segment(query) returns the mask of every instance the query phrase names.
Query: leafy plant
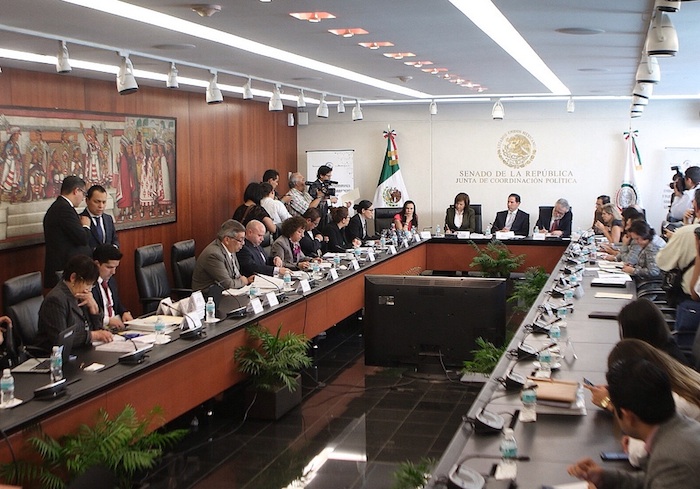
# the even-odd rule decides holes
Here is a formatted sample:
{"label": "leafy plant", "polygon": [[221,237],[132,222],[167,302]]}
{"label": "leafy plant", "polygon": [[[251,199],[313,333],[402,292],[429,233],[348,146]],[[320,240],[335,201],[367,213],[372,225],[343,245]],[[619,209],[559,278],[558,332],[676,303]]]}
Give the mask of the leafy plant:
{"label": "leafy plant", "polygon": [[101,465],[111,470],[119,480],[119,487],[124,489],[132,487],[132,480],[137,472],[151,468],[162,454],[164,449],[175,444],[189,432],[183,429],[166,432],[147,432],[156,417],[162,416],[162,411],[157,407],[150,411],[143,419],[139,420],[132,405],[127,405],[113,420],[103,408],[99,411],[97,421],[93,427],[83,424],[76,433],[64,436],[57,440],[42,431],[29,439],[30,446],[40,455],[43,462],[39,465],[23,460],[4,465],[1,470],[3,478],[10,483],[19,483],[26,487],[33,487],[37,484],[44,488],[53,489],[60,489],[66,486],[65,479],[72,480],[94,466]]}
{"label": "leafy plant", "polygon": [[499,241],[488,242],[485,247],[480,248],[472,241],[469,243],[476,249],[477,254],[471,262],[470,267],[477,268],[487,277],[495,277],[508,278],[511,272],[518,268],[524,263],[525,255],[523,254],[516,256],[512,254],[508,248]]}
{"label": "leafy plant", "polygon": [[463,361],[463,372],[467,373],[470,372],[475,373],[490,374],[493,370],[498,362],[505,352],[506,348],[505,344],[499,347],[479,336],[476,340],[477,349],[471,351],[474,355],[472,360]]}
{"label": "leafy plant", "polygon": [[274,335],[266,328],[257,323],[247,327],[248,339],[251,344],[238,347],[234,353],[234,358],[239,364],[239,370],[251,376],[251,380],[256,388],[271,391],[283,384],[291,391],[296,390],[296,378],[300,369],[312,366],[312,361],[308,354],[309,340],[305,335],[288,332],[283,335],[281,333],[282,325]]}
{"label": "leafy plant", "polygon": [[430,478],[429,470],[438,462],[433,458],[422,457],[417,464],[407,461],[400,463],[398,468],[394,474],[394,483],[391,489],[412,489],[423,488]]}
{"label": "leafy plant", "polygon": [[549,274],[541,267],[530,267],[525,272],[523,279],[515,282],[511,296],[506,301],[514,303],[514,310],[526,312],[530,309],[547,281]]}

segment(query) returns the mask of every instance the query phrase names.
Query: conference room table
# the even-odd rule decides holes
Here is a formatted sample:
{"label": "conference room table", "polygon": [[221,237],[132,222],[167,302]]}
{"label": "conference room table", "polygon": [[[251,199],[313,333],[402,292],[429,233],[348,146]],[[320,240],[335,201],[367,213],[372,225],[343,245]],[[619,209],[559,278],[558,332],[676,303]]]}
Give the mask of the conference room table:
{"label": "conference room table", "polygon": [[[537,422],[525,423],[517,419],[522,404],[519,390],[507,391],[500,381],[511,371],[526,377],[534,374],[536,367],[532,358],[519,360],[507,352],[501,359],[465,416],[465,422],[456,428],[456,433],[433,471],[428,487],[445,487],[442,483],[456,464],[461,464],[484,475],[492,473],[500,458],[499,446],[502,438],[500,433],[488,434],[476,433],[471,421],[483,410],[503,416],[506,427],[512,426],[518,446],[518,455],[529,457],[530,461],[517,461],[517,485],[523,489],[538,489],[543,486],[577,482],[565,472],[567,467],[579,459],[589,457],[609,468],[629,468],[628,462],[601,462],[599,455],[603,451],[621,452],[618,432],[611,414],[592,404],[590,393],[584,388],[585,416],[574,410],[554,409],[538,404]],[[605,384],[608,353],[620,339],[618,322],[614,319],[593,319],[588,317],[589,313],[602,311],[614,316],[630,299],[595,297],[600,292],[635,296],[634,283],[629,281],[624,288],[591,287],[593,271],[589,271],[584,277],[581,287],[584,295],[573,299],[573,312],[568,313],[559,344],[561,352],[560,368],[552,371],[552,379],[582,382],[584,377],[596,384]],[[531,333],[529,328],[539,312],[538,306],[549,298],[549,293],[566,264],[563,257],[508,346],[508,351],[516,351],[519,344],[526,344],[538,350],[550,344],[551,340],[544,334]]]}
{"label": "conference room table", "polygon": [[[64,366],[67,386],[65,395],[48,400],[39,400],[33,397],[34,389],[49,383],[49,374],[15,373],[15,396],[25,402],[15,408],[0,410],[0,428],[17,454],[32,434],[31,428],[40,425],[43,431],[55,437],[75,431],[81,424],[93,422],[101,408],[113,415],[121,411],[126,404],[131,404],[142,415],[159,406],[163,411],[163,417],[154,422],[153,429],[172,420],[245,379],[237,369],[233,356],[236,348],[246,343],[245,327],[256,322],[272,330],[294,331],[313,338],[361,309],[364,304],[364,274],[415,274],[430,267],[442,270],[452,266],[456,270],[469,270],[469,264],[475,251],[472,244],[464,240],[439,238],[421,241],[399,249],[396,254],[379,253],[374,262],[362,262],[359,270],[352,270],[347,261],[348,270],[340,270],[338,280],[322,280],[307,293],[288,293],[284,302],[272,307],[266,306],[261,313],[237,319],[227,318],[206,327],[206,335],[192,340],[181,339],[176,331],[170,343],[154,346],[143,363],[132,365],[118,363],[119,353],[97,351],[93,349],[74,352],[78,358]],[[551,241],[519,240],[515,245],[529,256],[538,256],[545,266],[551,266],[552,255],[558,260],[569,241]],[[9,448],[6,443],[0,445],[0,463],[12,460]],[[94,363],[104,364],[106,368],[89,373],[84,368]],[[230,303],[222,305],[221,310],[235,309],[236,301],[229,297],[223,297]],[[475,240],[476,246],[484,246],[488,240]]]}

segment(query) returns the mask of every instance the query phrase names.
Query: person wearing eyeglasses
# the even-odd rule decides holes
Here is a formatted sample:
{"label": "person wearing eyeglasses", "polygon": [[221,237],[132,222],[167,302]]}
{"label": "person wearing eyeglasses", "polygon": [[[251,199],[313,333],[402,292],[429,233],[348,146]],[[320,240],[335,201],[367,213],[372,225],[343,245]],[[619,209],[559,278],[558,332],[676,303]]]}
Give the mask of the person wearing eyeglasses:
{"label": "person wearing eyeglasses", "polygon": [[356,213],[349,221],[346,232],[347,238],[350,241],[357,239],[361,241],[372,239],[368,234],[368,220],[374,219],[374,210],[372,202],[368,200],[362,200],[353,207]]}
{"label": "person wearing eyeglasses", "polygon": [[236,253],[242,249],[245,242],[245,227],[238,221],[230,219],[223,223],[215,239],[204,249],[197,259],[192,278],[192,290],[199,290],[206,289],[212,285],[217,284],[227,289],[232,288],[240,288],[253,282],[255,275],[247,277],[242,274]]}
{"label": "person wearing eyeglasses", "polygon": [[44,274],[44,286],[51,289],[59,283],[58,271],[63,270],[69,258],[75,255],[82,254],[89,257],[92,253],[89,246],[90,218],[86,216],[79,216],[76,211],[76,207],[80,206],[85,198],[85,181],[79,177],[72,175],[64,179],[61,188],[61,193],[47,211],[43,220],[44,235],[46,246]]}

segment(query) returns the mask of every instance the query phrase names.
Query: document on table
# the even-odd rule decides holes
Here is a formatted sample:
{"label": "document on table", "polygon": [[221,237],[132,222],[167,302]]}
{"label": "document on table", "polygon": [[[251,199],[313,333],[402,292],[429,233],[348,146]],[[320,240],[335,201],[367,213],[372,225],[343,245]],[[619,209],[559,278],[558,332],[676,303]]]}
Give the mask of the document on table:
{"label": "document on table", "polygon": [[155,342],[155,334],[142,335],[137,337],[131,338],[130,342],[123,336],[117,334],[113,336],[113,341],[108,343],[98,342],[93,343],[97,351],[101,351],[125,353],[133,352],[136,349]]}
{"label": "document on table", "polygon": [[595,295],[596,298],[602,298],[619,299],[632,300],[634,296],[630,293],[623,293],[601,292],[597,292]]}
{"label": "document on table", "polygon": [[183,317],[181,316],[157,315],[153,315],[147,317],[134,319],[125,323],[129,326],[129,329],[137,331],[152,332],[154,331],[155,323],[159,317],[165,324],[165,334],[169,333],[175,330],[182,323]]}

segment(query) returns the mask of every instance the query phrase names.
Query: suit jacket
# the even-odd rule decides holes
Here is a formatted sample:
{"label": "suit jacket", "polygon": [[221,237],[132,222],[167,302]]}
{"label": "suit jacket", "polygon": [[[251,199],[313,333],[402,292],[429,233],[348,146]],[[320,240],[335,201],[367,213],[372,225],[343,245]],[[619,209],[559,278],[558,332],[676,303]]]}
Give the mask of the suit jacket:
{"label": "suit jacket", "polygon": [[[115,315],[122,315],[123,313],[128,311],[121,302],[119,297],[117,284],[115,279],[112,276],[107,283],[112,296],[112,305]],[[93,298],[101,308],[104,302],[102,297],[103,291],[101,284],[98,280],[92,290]],[[103,311],[103,316],[108,315],[108,310]],[[104,318],[103,323],[104,325]]]}
{"label": "suit jacket", "polygon": [[260,254],[263,253],[262,248],[256,249],[250,241],[246,239],[242,248],[236,254],[240,267],[241,273],[245,276],[249,276],[258,273],[269,276],[273,276],[275,267],[272,264],[272,259]]}
{"label": "suit jacket", "polygon": [[325,243],[317,240],[312,236],[317,234],[315,229],[310,232],[314,235],[309,235],[309,232],[305,231],[300,241],[300,245],[303,253],[308,257],[314,257],[318,256],[319,250],[323,254],[325,250]]}
{"label": "suit jacket", "polygon": [[236,254],[232,254],[232,259],[229,259],[228,254],[224,249],[223,245],[220,240],[214,239],[202,252],[197,259],[192,279],[192,290],[199,290],[205,289],[217,282],[224,288],[240,288],[245,285],[240,274],[240,267],[236,258]]}
{"label": "suit jacket", "polygon": [[672,418],[660,425],[652,441],[651,450],[645,471],[632,472],[625,470],[603,470],[603,484],[598,489],[645,489],[649,488],[662,489],[696,488],[700,487],[700,466],[697,462],[697,455],[700,451],[700,423],[677,413]]}
{"label": "suit jacket", "polygon": [[[119,246],[119,241],[117,236],[113,218],[110,214],[104,213],[101,215],[103,223],[105,236],[104,244],[111,244],[118,248]],[[91,250],[94,250],[101,242],[99,241],[96,227],[94,219],[90,215],[86,207],[80,215],[90,218],[90,228],[88,237]]]}
{"label": "suit jacket", "polygon": [[298,255],[296,260],[293,253],[291,241],[285,236],[281,236],[273,242],[271,249],[271,255],[274,257],[280,257],[283,261],[283,266],[294,270],[298,269],[298,263],[302,261],[308,261],[310,258],[304,255],[303,250],[301,254]]}
{"label": "suit jacket", "polygon": [[445,223],[445,227],[452,231],[466,231],[473,232],[476,230],[475,221],[475,211],[470,207],[465,208],[462,223],[460,227],[456,227],[454,221],[456,211],[453,205],[446,210]]}
{"label": "suit jacket", "polygon": [[86,306],[80,307],[77,300],[64,281],[60,281],[45,297],[38,314],[38,331],[34,345],[50,353],[53,345],[57,344],[58,334],[68,328],[77,326],[74,339],[73,346],[77,348],[91,345],[91,338],[90,331],[102,329],[103,316],[101,309],[97,315],[89,314]]}
{"label": "suit jacket", "polygon": [[[552,217],[553,208],[541,208],[538,220],[535,226],[539,229],[543,229],[550,230],[550,224]],[[562,217],[559,222],[558,230],[562,230],[562,237],[570,237],[572,224],[572,213],[569,209]]]}
{"label": "suit jacket", "polygon": [[46,246],[44,274],[44,287],[53,288],[59,281],[56,272],[63,269],[68,259],[78,254],[92,255],[88,239],[89,230],[81,225],[79,216],[70,202],[64,196],[59,196],[49,208],[46,213],[43,220],[44,235]]}
{"label": "suit jacket", "polygon": [[339,229],[336,223],[330,223],[324,230],[324,236],[328,237],[327,251],[335,253],[341,252],[345,252],[352,246],[348,244],[345,232],[345,229]]}
{"label": "suit jacket", "polygon": [[346,234],[347,240],[351,243],[356,238],[363,242],[372,238],[363,232],[362,223],[360,214],[355,214],[350,220],[347,226],[346,230]]}
{"label": "suit jacket", "polygon": [[[528,236],[530,231],[529,218],[529,214],[517,209],[514,221],[510,229],[512,231],[517,235]],[[507,210],[503,211],[497,212],[495,220],[492,227],[492,232],[499,231],[504,228],[506,223],[508,212]]]}

